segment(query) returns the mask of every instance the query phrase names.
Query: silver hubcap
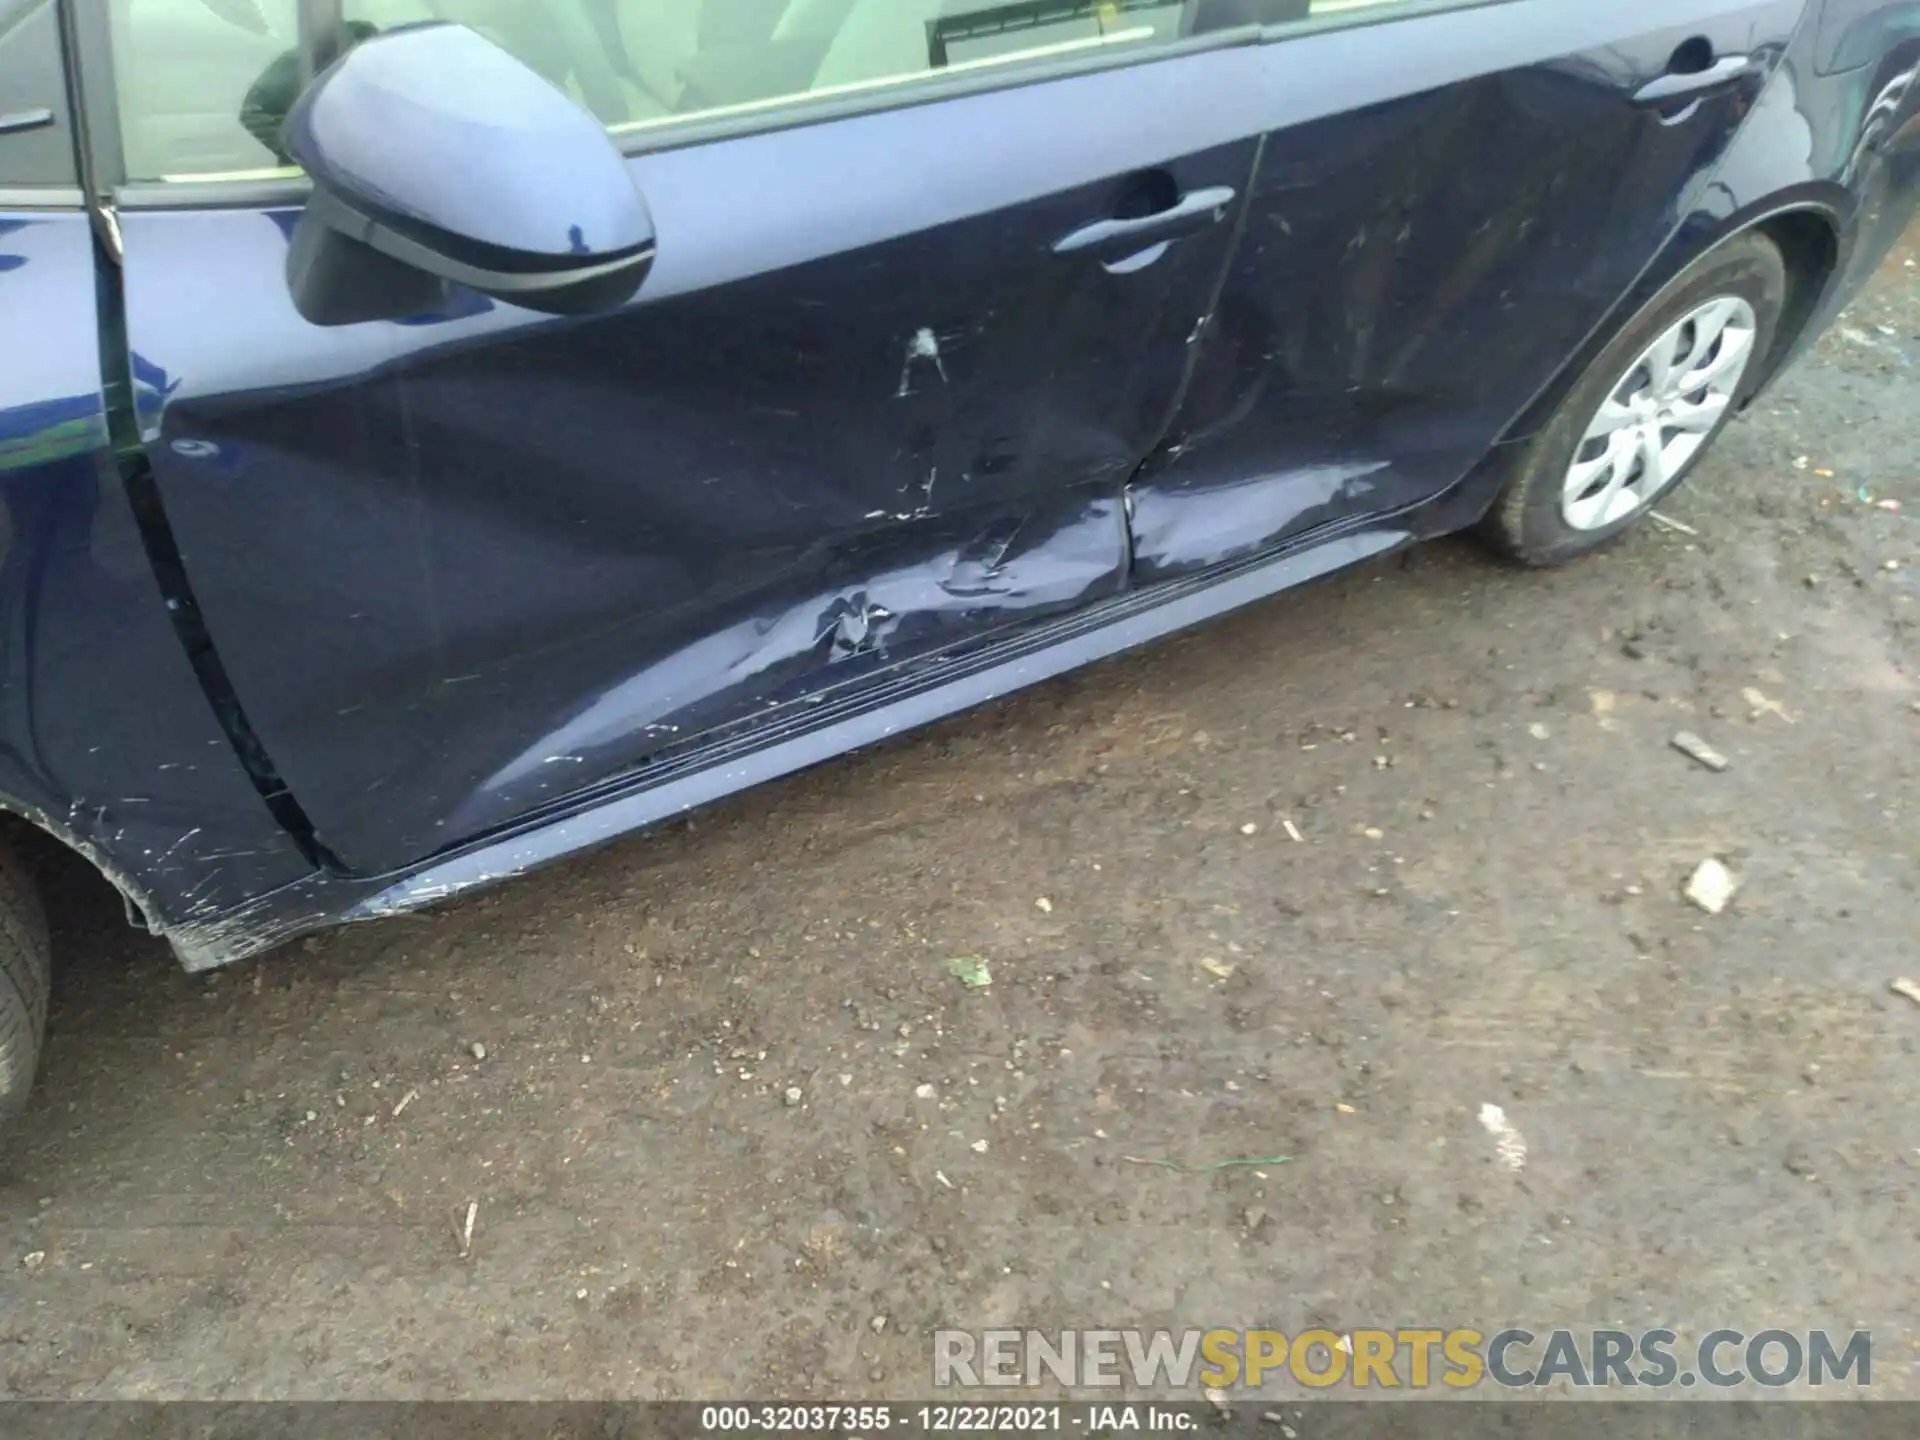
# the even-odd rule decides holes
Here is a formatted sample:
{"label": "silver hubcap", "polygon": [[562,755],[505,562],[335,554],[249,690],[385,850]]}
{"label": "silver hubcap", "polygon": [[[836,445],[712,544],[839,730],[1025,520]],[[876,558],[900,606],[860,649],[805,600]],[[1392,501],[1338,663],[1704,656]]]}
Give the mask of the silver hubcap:
{"label": "silver hubcap", "polygon": [[1739,297],[1722,297],[1696,308],[1656,340],[1618,382],[1589,425],[1566,478],[1562,509],[1566,523],[1578,530],[1599,530],[1619,523],[1652,503],[1707,442],[1732,405],[1754,354],[1757,320],[1752,305]]}

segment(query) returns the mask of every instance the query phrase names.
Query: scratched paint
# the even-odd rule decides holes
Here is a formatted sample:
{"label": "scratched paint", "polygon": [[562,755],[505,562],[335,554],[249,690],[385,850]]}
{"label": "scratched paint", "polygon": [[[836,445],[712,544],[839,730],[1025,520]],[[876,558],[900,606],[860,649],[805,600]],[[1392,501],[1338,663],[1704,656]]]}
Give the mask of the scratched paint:
{"label": "scratched paint", "polygon": [[1388,467],[1384,461],[1308,466],[1205,490],[1143,488],[1131,494],[1136,575],[1146,580],[1239,559],[1270,548],[1287,535],[1312,528],[1316,520],[1362,512],[1375,488],[1372,478]]}
{"label": "scratched paint", "polygon": [[[936,104],[899,112],[918,158],[910,182],[873,176],[838,242],[800,263],[785,259],[797,225],[825,225],[847,176],[811,142],[783,141],[778,172],[763,171],[760,144],[710,146],[690,191],[677,160],[636,162],[662,230],[675,236],[638,301],[615,315],[555,325],[509,309],[429,327],[359,326],[316,334],[285,303],[286,231],[268,217],[236,211],[127,213],[129,319],[164,402],[147,405],[155,473],[210,630],[259,740],[331,852],[356,874],[393,872],[543,808],[643,774],[704,736],[764,723],[996,631],[1056,612],[1052,587],[1032,575],[1100,502],[1113,527],[1109,555],[1065,587],[1096,599],[1126,582],[1118,497],[1175,408],[1189,336],[1226,263],[1232,226],[1212,226],[1125,278],[1055,256],[1054,242],[1116,205],[1114,171],[1079,158],[1109,148],[1108,121],[1061,98],[1050,142],[1083,130],[1096,150],[1044,146],[1015,158],[1035,176],[1010,199],[877,242],[856,224],[900,182],[909,207],[976,178],[1003,188],[1009,156],[983,157],[971,106]],[[1183,186],[1245,190],[1259,142],[1252,135],[1166,161]],[[959,593],[1008,525],[1018,526],[996,594]],[[1188,109],[1151,141],[1157,147],[1219,123]]]}
{"label": "scratched paint", "polygon": [[[1568,20],[1595,48],[1554,59],[1545,13],[1448,12],[1417,23],[1456,44],[1442,73],[1405,64],[1314,66],[1308,53],[1365,54],[1385,26],[869,117],[649,156],[636,164],[676,240],[641,303],[609,320],[554,326],[508,310],[316,336],[283,304],[284,229],[259,211],[127,215],[127,280],[141,420],[222,654],[277,763],[359,871],[402,868],[572,792],[592,798],[694,738],[739,736],[951,655],[1048,611],[1046,564],[993,557],[989,538],[1006,522],[1067,573],[1066,535],[1129,483],[1144,585],[1440,495],[1646,261],[1744,108],[1740,93],[1681,134],[1621,98],[1673,53],[1663,26],[1703,26],[1761,51],[1779,4],[1623,3]],[[232,817],[166,807],[197,748],[135,749],[141,770],[85,816],[192,896],[201,953],[229,953],[278,929],[254,903],[221,913],[217,895],[250,894]],[[1180,191],[1225,184],[1251,197],[1231,268],[1228,227],[1182,241],[1126,277],[1056,264],[1052,242],[1113,208],[1116,176],[1164,165]],[[1216,103],[1157,105],[1161,127],[1113,127],[1110,117],[1144,85]],[[493,853],[480,876],[422,883],[420,898],[513,873],[552,848]],[[848,155],[877,142],[917,160],[845,186]],[[1252,136],[1286,111],[1256,185]],[[1047,145],[981,145],[982,128]],[[962,571],[981,554],[986,577],[970,595]],[[635,694],[653,668],[678,689]],[[1616,35],[1625,8],[1656,29]],[[1187,388],[1165,447],[1149,455]]]}
{"label": "scratched paint", "polygon": [[[308,874],[310,869],[265,810],[208,705],[169,622],[131,509],[106,454],[108,444],[95,308],[98,291],[92,231],[83,213],[0,214],[0,633],[10,637],[0,653],[0,804],[90,861],[126,900],[131,915],[153,930],[234,905]],[[136,360],[135,384],[154,377]]]}
{"label": "scratched paint", "polygon": [[489,775],[478,790],[488,796],[524,796],[529,804],[564,794],[571,784],[548,773],[557,758],[598,771],[610,749],[617,754],[637,727],[653,735],[662,754],[672,753],[734,716],[751,715],[764,724],[770,710],[821,704],[846,688],[882,684],[893,667],[1119,591],[1126,576],[1125,520],[1118,499],[1090,494],[1074,506],[1030,516],[1001,516],[940,528],[923,557],[877,569],[861,581],[789,596],[770,587],[735,622],[657,657]]}
{"label": "scratched paint", "polygon": [[932,328],[922,327],[916,331],[907,344],[896,398],[905,399],[914,393],[917,366],[929,365],[943,385],[949,382],[940,340]]}
{"label": "scratched paint", "polygon": [[1192,384],[1164,445],[1132,481],[1143,580],[1183,574],[1368,516],[1428,502],[1462,480],[1657,253],[1674,228],[1673,198],[1732,141],[1747,107],[1731,93],[1683,127],[1666,127],[1657,112],[1623,103],[1616,88],[1621,67],[1661,68],[1685,31],[1404,96],[1354,115],[1314,121],[1269,144],[1249,199],[1243,240],[1207,322],[1194,331]]}

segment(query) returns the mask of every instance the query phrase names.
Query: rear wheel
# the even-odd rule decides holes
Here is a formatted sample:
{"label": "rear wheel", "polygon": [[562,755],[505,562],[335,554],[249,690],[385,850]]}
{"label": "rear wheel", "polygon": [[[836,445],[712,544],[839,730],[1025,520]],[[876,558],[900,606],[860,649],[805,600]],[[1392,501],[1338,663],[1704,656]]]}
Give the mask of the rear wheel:
{"label": "rear wheel", "polygon": [[1563,564],[1607,544],[1640,521],[1665,495],[1682,483],[1758,383],[1787,301],[1787,275],[1779,249],[1763,236],[1749,233],[1718,248],[1684,272],[1635,316],[1584,373],[1520,462],[1520,469],[1482,527],[1490,540],[1509,557],[1536,567]]}
{"label": "rear wheel", "polygon": [[48,1011],[50,987],[50,956],[48,935],[36,885],[13,850],[0,846],[0,1125],[14,1117],[24,1106],[38,1063]]}

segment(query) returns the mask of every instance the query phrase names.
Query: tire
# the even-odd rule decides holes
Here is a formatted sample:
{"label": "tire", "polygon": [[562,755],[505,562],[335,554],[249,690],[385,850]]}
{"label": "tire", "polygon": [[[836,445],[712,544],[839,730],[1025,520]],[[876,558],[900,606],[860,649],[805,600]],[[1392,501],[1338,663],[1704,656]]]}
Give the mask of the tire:
{"label": "tire", "polygon": [[[1686,270],[1629,321],[1585,371],[1517,463],[1512,479],[1481,525],[1483,537],[1508,559],[1533,567],[1559,566],[1604,547],[1629,530],[1686,478],[1760,383],[1786,307],[1789,281],[1779,248],[1760,234],[1748,233],[1719,246]],[[1653,367],[1664,357],[1685,366],[1714,325],[1723,325],[1696,365],[1662,384]],[[1681,389],[1686,381],[1711,374],[1713,388]],[[1670,427],[1665,422],[1683,415],[1687,423]]]}
{"label": "tire", "polygon": [[50,947],[42,906],[32,877],[11,848],[0,847],[0,1125],[6,1124],[24,1108],[38,1064],[46,1024],[50,991]]}

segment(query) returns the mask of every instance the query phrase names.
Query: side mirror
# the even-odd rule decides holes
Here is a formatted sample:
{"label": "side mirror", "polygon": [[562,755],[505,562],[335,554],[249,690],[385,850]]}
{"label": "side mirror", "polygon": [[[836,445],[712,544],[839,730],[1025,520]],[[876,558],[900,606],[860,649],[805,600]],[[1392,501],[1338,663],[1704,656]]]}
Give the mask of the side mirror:
{"label": "side mirror", "polygon": [[651,215],[623,159],[600,122],[519,60],[464,26],[435,23],[399,29],[362,42],[317,78],[288,115],[283,147],[311,178],[314,192],[293,236],[287,271],[296,308],[312,323],[331,326],[424,314],[445,304],[449,283],[543,313],[573,315],[614,309],[633,297],[653,264],[655,240]]}

